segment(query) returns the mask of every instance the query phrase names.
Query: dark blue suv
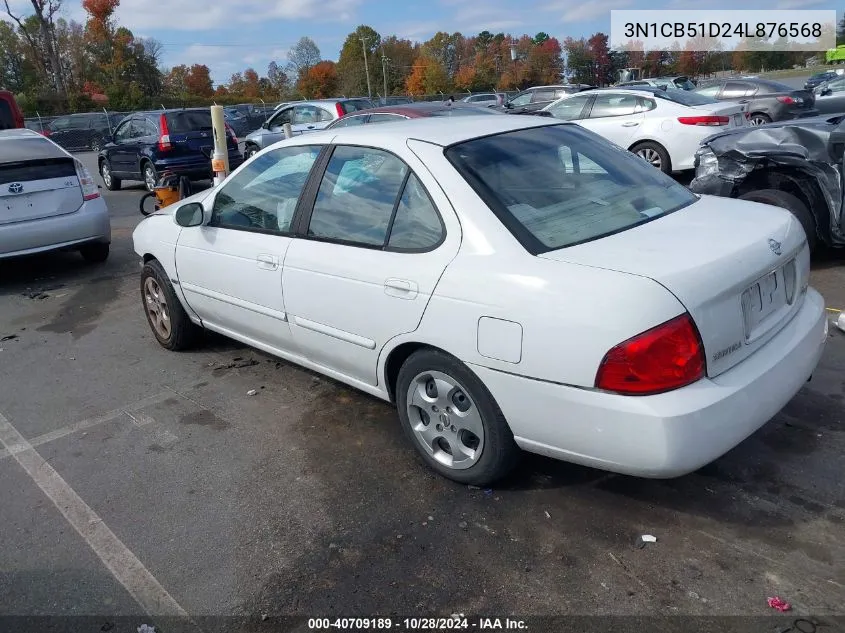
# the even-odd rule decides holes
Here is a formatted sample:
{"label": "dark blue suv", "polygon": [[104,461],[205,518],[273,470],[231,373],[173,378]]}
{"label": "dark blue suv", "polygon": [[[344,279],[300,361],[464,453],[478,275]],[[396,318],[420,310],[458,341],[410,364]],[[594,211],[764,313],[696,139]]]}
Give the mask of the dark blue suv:
{"label": "dark blue suv", "polygon": [[[137,113],[128,116],[119,123],[112,138],[99,153],[98,161],[100,174],[107,189],[114,191],[120,189],[123,180],[142,181],[150,192],[156,186],[160,174],[165,171],[185,176],[190,180],[206,180],[212,177],[211,162],[214,146],[213,133],[210,109],[204,108],[165,110]],[[230,169],[234,170],[244,161],[238,150],[238,140],[232,130],[227,125],[227,141]]]}

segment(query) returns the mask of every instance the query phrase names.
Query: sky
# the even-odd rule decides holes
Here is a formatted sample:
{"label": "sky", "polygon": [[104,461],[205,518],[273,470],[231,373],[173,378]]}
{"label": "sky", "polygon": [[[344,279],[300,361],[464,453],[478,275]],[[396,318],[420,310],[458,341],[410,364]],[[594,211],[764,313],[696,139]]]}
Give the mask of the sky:
{"label": "sky", "polygon": [[[317,43],[324,59],[336,60],[346,35],[361,24],[367,24],[384,36],[393,34],[417,41],[424,41],[438,31],[456,32],[472,35],[484,30],[522,35],[544,31],[557,38],[588,36],[598,31],[610,32],[610,9],[733,9],[731,2],[710,2],[704,8],[698,0],[499,0],[216,0],[122,0],[115,14],[120,24],[129,28],[137,36],[155,38],[163,44],[162,66],[201,63],[209,67],[215,84],[226,82],[233,73],[252,66],[263,76],[271,59],[283,66],[287,63],[287,51],[301,36],[309,36]],[[743,8],[821,9],[834,7],[828,0],[744,0]],[[79,0],[63,0],[63,16],[83,23],[86,17]],[[12,9],[31,9],[30,0],[11,0]]]}

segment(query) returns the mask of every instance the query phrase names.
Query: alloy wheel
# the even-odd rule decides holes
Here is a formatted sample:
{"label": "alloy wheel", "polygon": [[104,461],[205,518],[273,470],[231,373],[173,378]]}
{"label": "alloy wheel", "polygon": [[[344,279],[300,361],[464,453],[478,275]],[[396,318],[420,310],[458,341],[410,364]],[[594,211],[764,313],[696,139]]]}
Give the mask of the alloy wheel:
{"label": "alloy wheel", "polygon": [[478,462],[483,451],[485,434],[484,425],[479,409],[466,390],[457,380],[442,372],[430,371],[418,374],[410,383],[406,396],[406,405],[411,428],[416,439],[431,457],[448,468],[462,470],[469,468]]}
{"label": "alloy wheel", "polygon": [[151,324],[158,336],[165,340],[169,338],[171,333],[171,323],[168,306],[163,291],[154,277],[148,277],[144,284],[144,303]]}
{"label": "alloy wheel", "polygon": [[651,148],[641,148],[643,149],[637,150],[636,154],[645,160],[658,169],[662,168],[662,163],[660,155],[657,151]]}

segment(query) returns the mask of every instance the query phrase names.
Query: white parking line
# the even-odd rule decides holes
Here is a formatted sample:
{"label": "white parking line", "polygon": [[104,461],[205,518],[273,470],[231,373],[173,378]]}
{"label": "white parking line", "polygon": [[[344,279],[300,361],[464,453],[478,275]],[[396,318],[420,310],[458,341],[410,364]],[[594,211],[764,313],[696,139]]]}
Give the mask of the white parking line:
{"label": "white parking line", "polygon": [[[33,438],[30,442],[31,447],[36,447],[75,433],[116,419],[124,415],[128,416],[138,427],[143,426],[154,421],[150,416],[134,413],[141,409],[164,401],[172,396],[174,392],[169,390],[148,397],[126,406],[108,412],[96,417],[88,418]],[[9,456],[9,451],[0,448],[0,460]]]}
{"label": "white parking line", "polygon": [[87,543],[113,575],[126,589],[150,616],[178,616],[187,618],[188,614],[145,567],[141,562],[67,483],[41,456],[1,412],[0,415],[0,442],[15,459],[44,494],[48,496],[65,518]]}

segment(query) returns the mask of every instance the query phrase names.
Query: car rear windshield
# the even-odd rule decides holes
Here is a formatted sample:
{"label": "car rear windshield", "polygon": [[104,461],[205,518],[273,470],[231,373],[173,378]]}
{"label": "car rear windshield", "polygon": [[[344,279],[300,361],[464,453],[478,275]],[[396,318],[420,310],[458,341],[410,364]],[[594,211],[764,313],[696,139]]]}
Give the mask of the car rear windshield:
{"label": "car rear windshield", "polygon": [[632,228],[673,212],[694,202],[696,198],[690,191],[641,159],[576,125],[564,124],[519,130],[464,142],[446,149],[446,156],[525,248],[535,254],[587,242]]}
{"label": "car rear windshield", "polygon": [[210,111],[202,110],[187,110],[189,111],[172,112],[167,114],[168,132],[171,134],[182,134],[197,131],[207,131],[212,130],[212,121]]}
{"label": "car rear windshield", "polygon": [[694,90],[696,86],[689,78],[685,77],[678,77],[673,80],[673,84],[677,87],[685,91],[689,91]]}

